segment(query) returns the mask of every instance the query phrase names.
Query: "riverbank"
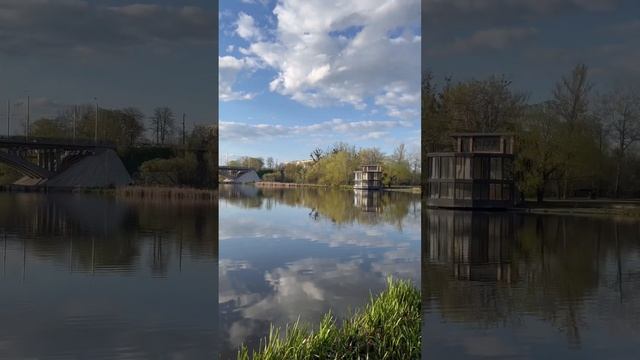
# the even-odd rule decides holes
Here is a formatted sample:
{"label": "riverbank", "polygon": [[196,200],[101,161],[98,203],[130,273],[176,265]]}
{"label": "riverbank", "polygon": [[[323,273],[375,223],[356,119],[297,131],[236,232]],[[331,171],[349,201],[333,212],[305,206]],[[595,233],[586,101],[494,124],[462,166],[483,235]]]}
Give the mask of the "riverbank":
{"label": "riverbank", "polygon": [[[266,188],[302,188],[306,187],[321,188],[326,188],[332,186],[319,184],[299,183],[269,182],[256,182],[253,184],[257,187]],[[419,194],[421,193],[421,188],[418,186],[394,186],[390,187],[385,187],[381,189],[381,191],[390,192],[401,192]],[[347,190],[353,190],[353,186],[349,185],[341,185],[335,187],[341,188]]]}
{"label": "riverbank", "polygon": [[617,199],[571,199],[565,200],[556,199],[552,200],[547,200],[541,203],[533,201],[526,201],[524,205],[516,208],[516,210],[532,213],[553,214],[590,215],[601,215],[605,216],[612,215],[623,216],[640,217],[640,200],[636,199],[621,200]]}
{"label": "riverbank", "polygon": [[328,187],[328,185],[315,184],[299,183],[272,182],[266,182],[260,181],[253,184],[257,187],[272,188],[291,188],[314,187]]}
{"label": "riverbank", "polygon": [[312,359],[339,359],[344,360],[369,358],[374,359],[420,359],[421,349],[421,292],[408,281],[388,279],[387,289],[371,300],[365,308],[356,312],[339,326],[331,313],[326,314],[315,332],[297,322],[288,328],[282,338],[279,329],[272,328],[269,337],[261,348],[250,355],[249,350],[244,346],[237,355],[237,360],[246,360],[289,359],[293,360]]}

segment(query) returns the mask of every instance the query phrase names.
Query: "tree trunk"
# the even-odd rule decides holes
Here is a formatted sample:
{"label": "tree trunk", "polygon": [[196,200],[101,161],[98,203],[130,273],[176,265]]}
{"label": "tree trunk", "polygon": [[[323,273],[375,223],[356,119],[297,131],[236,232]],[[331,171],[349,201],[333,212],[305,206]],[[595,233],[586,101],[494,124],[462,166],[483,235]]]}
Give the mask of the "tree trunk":
{"label": "tree trunk", "polygon": [[614,196],[615,198],[619,198],[620,181],[621,173],[621,158],[618,162],[616,169],[616,173],[614,189]]}
{"label": "tree trunk", "polygon": [[539,186],[536,192],[536,200],[538,204],[542,203],[544,200],[544,186],[541,186],[540,188]]}

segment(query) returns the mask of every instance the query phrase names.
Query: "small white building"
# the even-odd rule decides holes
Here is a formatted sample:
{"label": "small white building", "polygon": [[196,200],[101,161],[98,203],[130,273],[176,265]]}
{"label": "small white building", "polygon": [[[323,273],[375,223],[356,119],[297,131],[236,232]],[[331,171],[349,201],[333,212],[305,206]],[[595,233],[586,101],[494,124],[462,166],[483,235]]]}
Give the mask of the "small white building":
{"label": "small white building", "polygon": [[382,167],[378,165],[365,165],[361,167],[361,170],[354,172],[354,189],[359,190],[380,190],[382,187]]}

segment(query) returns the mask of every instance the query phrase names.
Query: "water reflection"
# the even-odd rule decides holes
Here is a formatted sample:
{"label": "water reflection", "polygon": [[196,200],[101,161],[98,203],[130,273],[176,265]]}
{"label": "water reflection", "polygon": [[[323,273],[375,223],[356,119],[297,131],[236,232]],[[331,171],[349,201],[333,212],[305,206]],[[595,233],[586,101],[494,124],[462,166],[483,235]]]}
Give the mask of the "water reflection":
{"label": "water reflection", "polygon": [[216,353],[217,319],[217,210],[216,206],[197,204],[154,204],[132,201],[117,201],[107,197],[61,194],[0,194],[0,234],[2,241],[3,272],[0,281],[0,354],[9,358],[118,358],[214,357]]}
{"label": "water reflection", "polygon": [[[386,275],[391,274],[419,281],[420,209],[419,197],[410,194],[380,193],[364,208],[353,191],[322,189],[259,189],[228,186],[221,188],[220,235],[220,301],[223,344],[223,354],[231,356],[239,344],[245,342],[254,348],[261,337],[268,335],[270,324],[281,326],[299,319],[315,324],[329,308],[338,316],[345,316],[351,308],[365,304],[371,294],[383,289]],[[376,207],[376,211],[368,211],[370,206]]]}
{"label": "water reflection", "polygon": [[637,346],[640,330],[640,221],[626,219],[522,214],[498,212],[486,213],[426,210],[423,215],[424,231],[422,277],[424,320],[423,340],[424,352],[436,357],[458,358],[479,357],[539,358],[545,356],[557,358],[629,358]]}

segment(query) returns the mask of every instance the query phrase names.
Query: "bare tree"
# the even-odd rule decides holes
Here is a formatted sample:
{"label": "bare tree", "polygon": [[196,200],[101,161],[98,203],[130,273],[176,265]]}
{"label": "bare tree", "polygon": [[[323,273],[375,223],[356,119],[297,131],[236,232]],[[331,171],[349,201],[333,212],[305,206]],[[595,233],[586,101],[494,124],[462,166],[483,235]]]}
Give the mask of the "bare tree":
{"label": "bare tree", "polygon": [[583,64],[577,64],[574,68],[569,76],[563,76],[561,80],[556,84],[553,93],[553,98],[552,105],[556,113],[564,120],[568,123],[571,129],[579,121],[585,119],[588,112],[589,100],[589,94],[592,88],[592,84],[588,80],[588,67]]}
{"label": "bare tree", "polygon": [[155,130],[156,136],[156,144],[164,144],[168,137],[174,132],[175,128],[175,115],[173,111],[168,107],[158,107],[154,109],[154,113],[151,118],[151,122],[152,126]]}
{"label": "bare tree", "polygon": [[310,156],[314,163],[318,162],[323,156],[323,150],[319,148],[315,148],[311,153]]}
{"label": "bare tree", "polygon": [[614,188],[615,197],[618,197],[620,193],[620,187],[621,177],[625,167],[625,157],[629,149],[635,142],[640,141],[640,95],[636,88],[626,87],[627,88],[617,87],[609,93],[602,96],[599,108],[599,113],[608,131],[608,133],[614,145],[616,160],[616,172]]}

